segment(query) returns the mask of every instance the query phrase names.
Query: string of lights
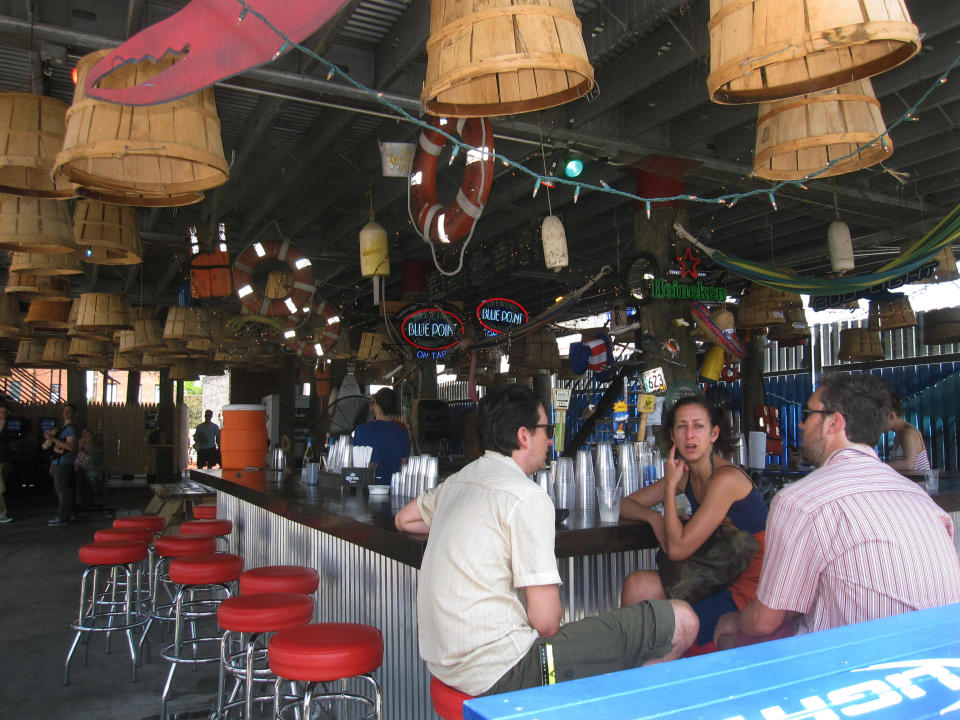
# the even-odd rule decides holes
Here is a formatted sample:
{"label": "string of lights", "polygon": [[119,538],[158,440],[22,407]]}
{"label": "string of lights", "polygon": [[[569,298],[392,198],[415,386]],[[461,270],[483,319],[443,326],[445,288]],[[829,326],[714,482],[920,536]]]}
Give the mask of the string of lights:
{"label": "string of lights", "polygon": [[465,149],[490,155],[505,166],[529,176],[533,180],[532,195],[536,195],[542,185],[553,188],[560,184],[573,188],[573,203],[577,202],[582,191],[587,190],[620,196],[644,204],[648,219],[653,205],[681,201],[711,204],[732,207],[746,198],[765,197],[774,209],[778,209],[775,193],[786,187],[806,188],[804,183],[822,175],[835,165],[847,160],[878,143],[886,147],[886,135],[902,123],[919,121],[918,110],[932,93],[948,81],[949,76],[960,63],[959,54],[912,106],[908,109],[882,133],[846,155],[833,159],[822,168],[797,180],[780,181],[768,188],[761,188],[739,193],[729,193],[709,198],[688,194],[660,197],[645,197],[618,189],[601,180],[599,185],[579,182],[575,179],[540,173],[488,148],[478,148],[467,144],[455,136],[429,125],[384,97],[384,93],[370,88],[312,50],[291,40],[265,16],[248,5],[247,0],[236,0],[242,8],[242,16],[248,13],[260,20],[284,41],[277,56],[294,47],[328,68],[326,80],[341,78],[406,120],[422,129],[430,127],[453,143],[453,153]]}

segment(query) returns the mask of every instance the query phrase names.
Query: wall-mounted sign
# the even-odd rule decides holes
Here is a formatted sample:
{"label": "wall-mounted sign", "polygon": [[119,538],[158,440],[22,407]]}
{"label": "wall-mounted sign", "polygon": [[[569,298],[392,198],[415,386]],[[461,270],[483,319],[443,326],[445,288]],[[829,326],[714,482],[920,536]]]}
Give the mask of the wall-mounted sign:
{"label": "wall-mounted sign", "polygon": [[641,382],[643,390],[646,394],[663,392],[667,389],[664,372],[661,366],[644,371],[641,375]]}
{"label": "wall-mounted sign", "polygon": [[676,280],[670,281],[658,278],[652,281],[651,293],[654,298],[666,299],[703,300],[722,302],[726,299],[726,290],[722,287],[706,285],[701,282],[691,283],[681,283]]}
{"label": "wall-mounted sign", "polygon": [[462,339],[464,331],[464,323],[461,317],[451,310],[434,306],[409,309],[404,311],[401,321],[401,332],[405,341],[420,350],[431,352],[444,351],[454,346]]}
{"label": "wall-mounted sign", "polygon": [[499,334],[526,323],[528,319],[528,314],[524,307],[515,301],[505,298],[491,298],[480,303],[477,307],[476,316],[480,324],[491,333]]}

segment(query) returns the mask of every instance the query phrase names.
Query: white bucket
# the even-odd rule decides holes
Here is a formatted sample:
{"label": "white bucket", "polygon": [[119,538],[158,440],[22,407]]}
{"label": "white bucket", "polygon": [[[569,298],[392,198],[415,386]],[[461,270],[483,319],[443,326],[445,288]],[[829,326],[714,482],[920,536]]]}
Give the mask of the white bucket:
{"label": "white bucket", "polygon": [[405,177],[409,175],[416,146],[414,143],[394,142],[380,142],[382,170],[383,177]]}

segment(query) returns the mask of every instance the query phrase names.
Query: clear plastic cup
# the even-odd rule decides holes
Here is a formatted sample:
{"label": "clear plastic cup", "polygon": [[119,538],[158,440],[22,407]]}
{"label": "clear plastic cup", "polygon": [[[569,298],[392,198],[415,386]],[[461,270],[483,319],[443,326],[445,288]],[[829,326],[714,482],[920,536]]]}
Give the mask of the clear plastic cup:
{"label": "clear plastic cup", "polygon": [[622,489],[619,485],[614,487],[597,487],[596,492],[600,521],[603,523],[615,523],[619,522],[621,498],[622,498]]}

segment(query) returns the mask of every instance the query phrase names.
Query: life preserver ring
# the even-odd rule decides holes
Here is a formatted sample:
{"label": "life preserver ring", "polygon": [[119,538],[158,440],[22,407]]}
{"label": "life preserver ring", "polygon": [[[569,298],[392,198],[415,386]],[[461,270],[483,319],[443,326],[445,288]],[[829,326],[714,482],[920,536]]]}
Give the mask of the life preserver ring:
{"label": "life preserver ring", "polygon": [[[253,242],[236,259],[233,265],[234,286],[242,304],[253,313],[271,317],[280,317],[294,313],[303,308],[309,306],[315,290],[313,268],[308,258],[287,240],[278,241]],[[293,282],[287,296],[276,299],[270,299],[254,285],[253,277],[256,267],[266,260],[276,260],[286,265],[292,274]]]}
{"label": "life preserver ring", "polygon": [[[332,349],[337,343],[341,330],[341,319],[335,308],[323,298],[314,297],[310,307],[310,321],[317,322],[319,336],[310,340],[299,338],[294,336],[284,339],[285,347],[303,360],[314,360]],[[287,318],[286,325],[288,331],[296,329],[306,321],[303,315],[290,314]],[[319,344],[322,353],[316,351]]]}
{"label": "life preserver ring", "polygon": [[412,221],[423,239],[436,243],[451,243],[462,239],[470,234],[488,199],[493,177],[494,163],[494,140],[492,126],[486,118],[460,118],[444,130],[450,134],[457,133],[466,144],[481,150],[467,150],[465,173],[455,200],[445,206],[440,205],[437,195],[436,178],[439,156],[448,139],[435,129],[443,126],[448,121],[428,115],[426,121],[430,125],[422,130],[408,180],[408,208]]}
{"label": "life preserver ring", "polygon": [[725,363],[721,370],[720,379],[725,382],[734,382],[739,379],[739,371],[734,363]]}

